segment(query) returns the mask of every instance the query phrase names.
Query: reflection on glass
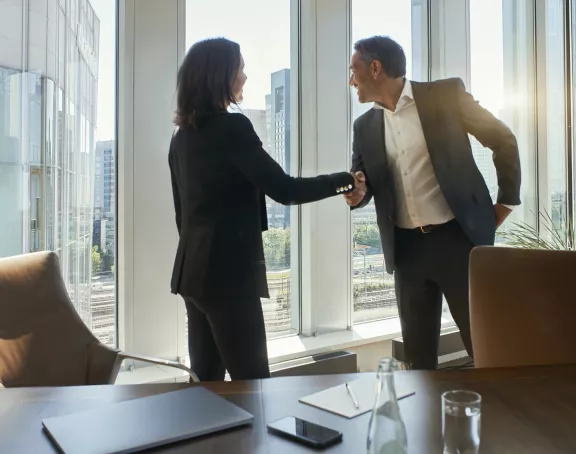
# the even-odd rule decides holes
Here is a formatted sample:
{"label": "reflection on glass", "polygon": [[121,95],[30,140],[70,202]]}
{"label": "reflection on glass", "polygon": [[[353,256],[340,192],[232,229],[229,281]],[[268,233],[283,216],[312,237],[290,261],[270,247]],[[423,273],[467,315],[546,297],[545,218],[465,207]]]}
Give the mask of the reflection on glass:
{"label": "reflection on glass", "polygon": [[[536,172],[536,139],[534,85],[535,69],[533,36],[534,32],[533,13],[531,2],[519,1],[508,2],[503,0],[470,0],[470,24],[471,86],[469,90],[485,109],[489,110],[511,128],[517,139],[519,148],[522,174],[521,198],[522,205],[514,209],[511,215],[501,228],[503,230],[514,228],[514,222],[523,222],[534,226],[536,222],[537,201]],[[477,164],[483,176],[494,201],[497,199],[498,183],[491,150],[483,147],[478,141],[471,137],[472,150]],[[496,24],[488,30],[485,24],[489,22]],[[497,236],[496,243],[503,241]]]}
{"label": "reflection on glass", "polygon": [[[102,136],[114,137],[115,22],[116,0],[79,0],[68,2],[50,0],[42,2],[0,2],[0,17],[19,26],[0,31],[0,37],[7,45],[0,49],[0,257],[50,249],[58,253],[64,279],[71,299],[80,316],[102,342],[116,345],[113,257],[103,266],[97,267],[100,244],[93,239],[95,141]],[[106,307],[106,321],[97,326],[94,322],[95,306],[100,312],[102,306]],[[105,292],[92,291],[95,282],[107,281]],[[115,249],[114,228],[108,236],[110,251]],[[28,72],[22,71],[21,64],[28,56]],[[113,208],[109,218],[114,226]]]}
{"label": "reflection on glass", "polygon": [[[546,116],[546,158],[548,171],[546,180],[547,184],[541,186],[540,205],[540,212],[549,214],[552,220],[553,228],[562,236],[566,235],[567,182],[566,177],[566,149],[565,82],[565,63],[564,18],[564,0],[546,0]],[[541,235],[551,236],[551,232],[541,229]]]}
{"label": "reflection on glass", "polygon": [[[291,72],[290,1],[248,0],[240,2],[236,0],[216,0],[209,2],[197,0],[187,0],[186,43],[188,47],[200,40],[223,35],[239,44],[245,61],[245,71],[249,79],[244,89],[244,99],[238,110],[249,118],[265,149],[282,167],[287,173],[293,173],[291,164],[296,157],[297,148],[291,146],[291,89],[295,77]],[[290,335],[296,322],[292,317],[294,311],[291,290],[292,265],[291,260],[292,242],[297,233],[291,231],[291,208],[280,205],[267,197],[267,207],[269,230],[264,233],[264,247],[270,298],[262,300],[267,336]]]}

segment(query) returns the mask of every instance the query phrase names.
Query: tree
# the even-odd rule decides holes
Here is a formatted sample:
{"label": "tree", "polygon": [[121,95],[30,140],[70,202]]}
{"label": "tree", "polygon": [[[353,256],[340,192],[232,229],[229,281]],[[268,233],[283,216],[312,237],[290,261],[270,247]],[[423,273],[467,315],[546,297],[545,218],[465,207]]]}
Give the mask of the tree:
{"label": "tree", "polygon": [[102,259],[100,254],[98,250],[98,246],[94,245],[92,249],[92,274],[96,273],[101,272],[102,263]]}
{"label": "tree", "polygon": [[353,240],[355,245],[366,246],[374,248],[380,251],[381,249],[381,243],[379,231],[378,227],[376,223],[367,223],[365,224],[354,224],[353,229]]}
{"label": "tree", "polygon": [[108,249],[103,253],[101,253],[102,260],[101,271],[105,272],[107,271],[111,271],[114,264],[114,256],[108,252],[112,249]]}
{"label": "tree", "polygon": [[290,229],[275,228],[271,228],[263,234],[264,252],[267,268],[271,270],[285,269],[290,266]]}

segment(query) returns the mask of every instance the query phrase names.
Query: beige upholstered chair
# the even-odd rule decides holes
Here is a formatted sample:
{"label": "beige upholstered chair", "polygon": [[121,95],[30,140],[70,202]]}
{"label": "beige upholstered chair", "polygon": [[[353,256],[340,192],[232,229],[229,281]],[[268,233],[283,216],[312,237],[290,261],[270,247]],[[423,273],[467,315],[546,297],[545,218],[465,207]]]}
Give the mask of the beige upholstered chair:
{"label": "beige upholstered chair", "polygon": [[476,367],[506,367],[576,363],[576,252],[516,249],[497,247],[479,247],[472,251],[470,261],[470,303],[471,331]]}
{"label": "beige upholstered chair", "polygon": [[79,317],[71,302],[62,278],[57,255],[51,252],[40,252],[14,257],[0,259],[0,383],[7,387],[42,386],[63,386],[109,384],[114,383],[122,362],[127,359],[174,367],[186,371],[194,382],[199,380],[189,368],[175,362],[128,354],[109,348],[98,341]]}

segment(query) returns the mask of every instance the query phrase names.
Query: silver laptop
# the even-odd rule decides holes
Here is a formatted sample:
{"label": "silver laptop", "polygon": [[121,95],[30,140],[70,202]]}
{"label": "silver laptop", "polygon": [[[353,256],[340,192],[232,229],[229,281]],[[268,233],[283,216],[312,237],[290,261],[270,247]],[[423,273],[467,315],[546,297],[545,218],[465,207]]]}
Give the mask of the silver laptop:
{"label": "silver laptop", "polygon": [[110,454],[131,453],[252,423],[253,419],[252,415],[220,397],[200,387],[196,387],[177,391],[98,407],[92,410],[62,416],[47,418],[42,421],[43,427],[56,446],[65,454]]}

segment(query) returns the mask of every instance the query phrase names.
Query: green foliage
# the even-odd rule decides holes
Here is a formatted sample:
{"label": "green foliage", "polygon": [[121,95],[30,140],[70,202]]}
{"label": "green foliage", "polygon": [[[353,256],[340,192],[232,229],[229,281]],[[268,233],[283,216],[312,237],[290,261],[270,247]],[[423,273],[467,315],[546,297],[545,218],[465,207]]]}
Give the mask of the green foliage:
{"label": "green foliage", "polygon": [[513,228],[502,232],[498,232],[498,236],[504,239],[505,244],[508,246],[526,249],[568,250],[574,250],[575,231],[571,220],[567,221],[563,215],[556,223],[546,210],[544,211],[539,213],[540,225],[540,231],[535,227],[523,222],[517,222],[513,223]]}
{"label": "green foliage", "polygon": [[269,270],[282,270],[290,267],[290,229],[272,228],[263,233],[264,252],[268,271]]}
{"label": "green foliage", "polygon": [[94,274],[102,271],[102,259],[101,255],[98,250],[98,246],[93,246],[92,251],[92,273]]}
{"label": "green foliage", "polygon": [[355,246],[366,246],[374,248],[380,251],[381,249],[381,243],[379,231],[378,227],[376,223],[368,223],[364,224],[353,224],[353,241]]}
{"label": "green foliage", "polygon": [[368,283],[366,284],[362,283],[354,284],[353,291],[353,297],[356,298],[360,295],[372,292],[385,290],[394,288],[394,283],[392,282],[383,281],[376,283]]}
{"label": "green foliage", "polygon": [[[263,234],[264,252],[268,270],[280,270],[290,268],[290,228],[271,228]],[[381,252],[381,244],[378,226],[376,223],[368,223],[364,224],[356,224],[353,228],[353,240],[355,245],[362,246],[367,246],[375,249]]]}
{"label": "green foliage", "polygon": [[108,249],[106,252],[101,254],[102,260],[101,271],[105,272],[110,271],[112,271],[112,269],[114,265],[114,260],[115,260],[113,255],[108,254]]}

